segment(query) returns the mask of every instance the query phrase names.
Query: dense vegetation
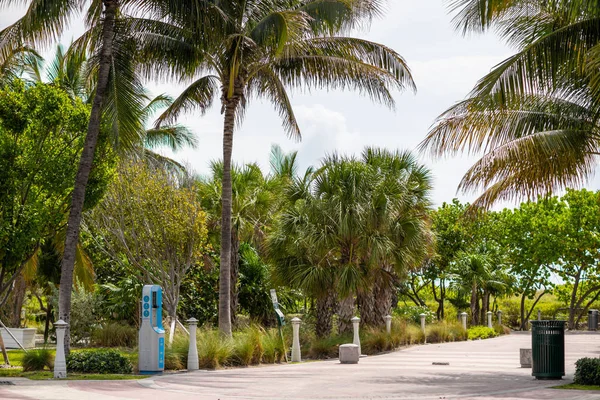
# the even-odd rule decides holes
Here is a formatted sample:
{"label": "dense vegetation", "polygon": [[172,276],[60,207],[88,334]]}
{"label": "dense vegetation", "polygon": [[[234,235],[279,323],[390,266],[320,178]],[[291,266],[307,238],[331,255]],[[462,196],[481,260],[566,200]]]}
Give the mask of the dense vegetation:
{"label": "dense vegetation", "polygon": [[[269,290],[275,287],[283,313],[302,317],[301,344],[309,358],[333,357],[339,344],[350,341],[351,317],[360,315],[365,353],[374,353],[413,343],[483,339],[501,334],[510,328],[526,330],[531,318],[566,318],[570,329],[580,328],[589,309],[600,305],[600,192],[568,189],[590,175],[597,153],[597,36],[586,26],[598,23],[598,10],[584,2],[454,1],[457,24],[466,31],[497,27],[520,51],[483,78],[469,98],[442,115],[422,145],[437,155],[469,149],[486,153],[463,179],[462,189],[483,188],[484,194],[472,205],[453,200],[435,209],[431,204],[432,174],[410,151],[366,147],[361,155],[332,154],[303,172],[299,170],[296,153],[285,154],[274,145],[269,172],[253,164],[239,165],[232,161],[233,137],[252,98],[267,98],[283,119],[283,131],[294,138],[301,135],[287,92],[292,87],[351,89],[387,106],[393,106],[392,89],[414,88],[405,60],[384,45],[346,36],[353,28],[365,26],[382,11],[377,0],[198,2],[132,0],[124,10],[119,0],[96,1],[87,18],[88,31],[66,51],[59,47],[54,61],[47,67],[33,48],[61,34],[70,13],[83,6],[74,0],[34,2],[23,19],[0,32],[0,318],[14,326],[38,326],[47,342],[53,338],[51,323],[60,317],[70,323],[65,346],[125,347],[134,355],[142,284],[161,284],[171,341],[167,362],[173,370],[185,367],[188,339],[175,333],[179,322],[193,316],[201,321],[199,349],[202,365],[211,368],[282,361],[288,349],[276,330]],[[179,114],[194,109],[204,110],[220,99],[224,117],[223,158],[212,162],[209,176],[195,176],[182,165],[150,149],[166,145],[174,151],[197,143],[188,130],[175,124]],[[68,367],[81,372],[131,372],[130,358],[117,352],[84,351],[71,354]],[[183,76],[192,82],[175,101],[162,94],[152,99],[144,90],[143,79]],[[32,370],[51,367],[51,353],[41,350],[23,358],[23,367]],[[513,209],[494,211],[484,208],[498,199],[533,198]],[[503,326],[486,327],[488,312],[503,312]],[[385,315],[394,315],[392,334],[383,329]],[[466,331],[457,320],[462,311],[468,314],[470,328]],[[428,325],[424,331],[417,325],[423,313]],[[566,189],[561,196],[551,195],[556,188]],[[150,129],[154,112],[163,111]]]}

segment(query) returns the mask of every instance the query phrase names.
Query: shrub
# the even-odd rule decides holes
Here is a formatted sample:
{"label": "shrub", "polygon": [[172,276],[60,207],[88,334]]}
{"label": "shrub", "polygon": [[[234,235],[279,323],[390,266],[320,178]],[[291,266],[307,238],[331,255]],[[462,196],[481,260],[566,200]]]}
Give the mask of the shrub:
{"label": "shrub", "polygon": [[309,357],[316,359],[322,359],[338,357],[339,349],[339,345],[346,343],[352,343],[352,335],[332,335],[325,338],[316,338],[311,345],[309,352]]}
{"label": "shrub", "polygon": [[181,370],[187,368],[187,359],[183,361],[181,353],[171,351],[170,349],[166,349],[165,354],[164,366],[165,370]]}
{"label": "shrub", "polygon": [[390,350],[394,347],[392,344],[391,335],[387,333],[386,329],[368,327],[363,329],[363,332],[361,340],[361,349],[364,354],[375,354],[384,351]]}
{"label": "shrub", "polygon": [[426,326],[425,335],[427,343],[441,343],[449,341],[449,334],[447,325],[443,322],[439,322]]}
{"label": "shrub", "polygon": [[462,324],[458,322],[449,322],[448,324],[447,322],[448,332],[448,340],[451,341],[464,341],[468,339],[468,334],[467,330],[463,329]]}
{"label": "shrub", "polygon": [[252,326],[234,335],[234,339],[232,363],[245,366],[252,364],[259,364],[263,357],[264,350],[261,340],[261,336],[265,333],[258,326]]}
{"label": "shrub", "polygon": [[501,335],[510,334],[511,330],[507,327],[503,325],[495,324],[494,325],[494,329],[497,335]]}
{"label": "shrub", "polygon": [[413,344],[423,343],[425,339],[425,334],[419,326],[412,324],[407,324],[405,328],[405,336],[404,343],[408,345]]}
{"label": "shrub", "polygon": [[226,364],[231,359],[233,351],[233,345],[231,339],[222,337],[217,330],[202,329],[204,330],[199,330],[198,338],[199,368],[215,369]]}
{"label": "shrub", "polygon": [[127,374],[131,373],[133,368],[129,359],[118,352],[114,350],[84,350],[76,352],[72,352],[67,359],[67,369],[72,372],[112,374]]}
{"label": "shrub", "polygon": [[108,322],[93,331],[92,336],[92,343],[97,346],[102,347],[122,347],[133,348],[137,345],[138,335],[138,330],[134,327],[129,325],[113,322]]}
{"label": "shrub", "polygon": [[470,340],[491,338],[497,336],[497,335],[496,331],[492,328],[491,328],[484,326],[475,326],[468,329],[468,339]]}
{"label": "shrub", "polygon": [[398,316],[403,319],[416,324],[420,324],[420,314],[426,314],[426,323],[432,323],[436,317],[435,313],[425,306],[408,306],[404,305],[400,306],[394,310],[394,314]]}
{"label": "shrub", "polygon": [[600,358],[581,358],[575,362],[576,369],[574,377],[574,383],[584,385],[600,385]]}
{"label": "shrub", "polygon": [[278,363],[283,361],[285,357],[285,348],[281,341],[281,339],[277,329],[270,329],[263,334],[261,340],[261,344],[263,348],[263,362],[268,363]]}
{"label": "shrub", "polygon": [[42,371],[46,366],[49,370],[53,370],[54,359],[54,355],[50,350],[46,349],[35,350],[29,351],[23,355],[22,361],[21,361],[24,372],[33,371]]}

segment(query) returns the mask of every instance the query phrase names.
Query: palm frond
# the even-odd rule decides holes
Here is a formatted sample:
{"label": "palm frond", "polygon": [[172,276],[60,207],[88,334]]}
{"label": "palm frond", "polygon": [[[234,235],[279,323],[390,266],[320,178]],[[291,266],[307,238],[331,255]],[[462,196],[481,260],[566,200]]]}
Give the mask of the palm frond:
{"label": "palm frond", "polygon": [[200,78],[187,87],[173,102],[158,118],[155,126],[159,127],[163,124],[175,121],[181,113],[198,108],[203,113],[211,106],[218,92],[220,80],[217,76],[209,75]]}
{"label": "palm frond", "polygon": [[173,125],[171,126],[162,126],[159,128],[150,129],[146,131],[144,143],[146,147],[151,149],[162,146],[168,147],[175,152],[187,147],[192,148],[196,148],[198,144],[197,138],[195,136],[188,128],[180,125]]}

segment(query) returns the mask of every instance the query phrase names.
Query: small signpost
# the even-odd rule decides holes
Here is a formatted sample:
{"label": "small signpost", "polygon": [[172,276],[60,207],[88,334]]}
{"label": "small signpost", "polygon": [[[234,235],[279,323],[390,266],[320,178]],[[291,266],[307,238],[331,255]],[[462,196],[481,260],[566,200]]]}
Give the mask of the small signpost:
{"label": "small signpost", "polygon": [[282,328],[285,324],[285,317],[281,310],[279,309],[279,305],[277,297],[276,290],[274,289],[270,289],[270,293],[277,320],[278,324],[278,327],[284,351],[284,356],[287,363],[288,361],[287,355],[287,351],[285,348],[285,344],[283,335]]}

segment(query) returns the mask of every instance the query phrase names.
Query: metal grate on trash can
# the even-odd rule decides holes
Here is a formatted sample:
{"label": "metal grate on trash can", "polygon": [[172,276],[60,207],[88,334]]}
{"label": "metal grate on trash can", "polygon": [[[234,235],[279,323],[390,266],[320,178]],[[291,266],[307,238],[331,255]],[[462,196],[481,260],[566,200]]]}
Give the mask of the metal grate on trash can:
{"label": "metal grate on trash can", "polygon": [[588,330],[592,331],[596,331],[598,328],[598,310],[594,309],[590,309],[588,312]]}
{"label": "metal grate on trash can", "polygon": [[565,365],[564,334],[566,321],[553,321],[543,320],[541,321],[531,321],[532,327],[532,375],[539,379],[561,379],[565,374]]}

